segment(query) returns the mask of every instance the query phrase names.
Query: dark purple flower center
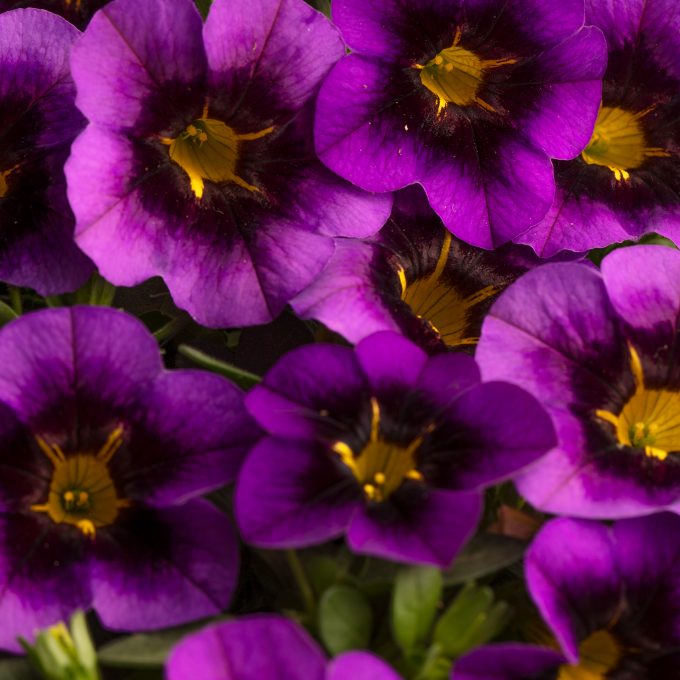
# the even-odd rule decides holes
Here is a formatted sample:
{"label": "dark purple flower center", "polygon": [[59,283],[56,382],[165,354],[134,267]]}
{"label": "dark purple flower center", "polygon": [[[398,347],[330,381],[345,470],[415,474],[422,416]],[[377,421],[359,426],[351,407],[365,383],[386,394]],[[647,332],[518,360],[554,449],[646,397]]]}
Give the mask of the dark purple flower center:
{"label": "dark purple flower center", "polygon": [[636,350],[630,345],[631,369],[637,387],[618,415],[604,410],[596,410],[595,415],[599,418],[614,425],[616,437],[619,443],[626,446],[644,449],[646,455],[664,461],[671,451],[680,451],[680,392],[663,389],[653,389],[645,386],[642,365]]}
{"label": "dark purple flower center", "polygon": [[429,323],[432,328],[446,345],[451,347],[477,344],[478,337],[468,337],[465,333],[470,321],[470,312],[477,305],[498,293],[498,289],[490,285],[484,287],[468,295],[464,295],[443,278],[448,260],[452,239],[448,232],[444,238],[440,254],[435,269],[427,275],[419,277],[409,283],[402,267],[398,271],[402,291],[401,298],[411,309],[417,317]]}
{"label": "dark purple flower center", "polygon": [[599,111],[592,137],[588,145],[581,155],[586,163],[606,167],[613,172],[617,181],[626,181],[630,179],[629,170],[638,168],[650,157],[665,157],[671,154],[659,147],[648,147],[641,121],[655,107],[649,107],[636,113],[617,107],[602,106]]}
{"label": "dark purple flower center", "polygon": [[413,68],[420,70],[420,82],[438,98],[438,115],[450,104],[461,106],[477,105],[490,112],[497,111],[479,96],[479,91],[485,82],[485,71],[516,63],[517,59],[512,58],[484,60],[473,52],[461,46],[461,29],[457,28],[453,45],[441,51],[432,59],[424,65],[414,64]]}
{"label": "dark purple flower center", "polygon": [[205,105],[202,117],[192,122],[176,138],[161,138],[161,142],[169,147],[169,155],[172,161],[178,164],[188,175],[192,191],[199,200],[203,197],[205,180],[217,183],[231,182],[251,192],[260,192],[259,188],[247,182],[237,174],[237,166],[240,156],[242,142],[258,139],[273,132],[273,126],[256,132],[240,134],[220,120],[208,118],[208,106]]}
{"label": "dark purple flower center", "polygon": [[354,452],[346,442],[338,441],[333,444],[332,449],[352,473],[361,486],[367,498],[375,502],[383,502],[407,480],[423,481],[423,476],[417,469],[417,453],[422,443],[424,435],[417,437],[406,446],[385,440],[381,432],[380,419],[380,407],[374,396],[370,401],[372,410],[371,428],[369,440],[358,453]]}
{"label": "dark purple flower center", "polygon": [[108,468],[108,464],[123,442],[123,427],[117,427],[111,433],[102,447],[95,454],[81,453],[65,455],[59,445],[46,442],[42,437],[37,436],[36,439],[42,451],[50,459],[54,468],[48,496],[46,503],[31,506],[32,511],[46,513],[53,522],[75,525],[85,536],[94,537],[97,528],[112,524],[117,517],[120,509],[131,505],[129,500],[119,498]]}

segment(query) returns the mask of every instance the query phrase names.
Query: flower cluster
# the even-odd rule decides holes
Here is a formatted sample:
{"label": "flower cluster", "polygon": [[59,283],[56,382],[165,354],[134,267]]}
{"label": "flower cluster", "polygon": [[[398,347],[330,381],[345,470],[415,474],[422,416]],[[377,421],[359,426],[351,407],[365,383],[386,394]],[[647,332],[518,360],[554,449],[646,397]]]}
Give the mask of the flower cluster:
{"label": "flower cluster", "polygon": [[31,672],[17,654],[50,680],[381,680],[678,680],[680,673],[680,250],[680,4],[668,0],[70,0],[0,1],[0,675]]}

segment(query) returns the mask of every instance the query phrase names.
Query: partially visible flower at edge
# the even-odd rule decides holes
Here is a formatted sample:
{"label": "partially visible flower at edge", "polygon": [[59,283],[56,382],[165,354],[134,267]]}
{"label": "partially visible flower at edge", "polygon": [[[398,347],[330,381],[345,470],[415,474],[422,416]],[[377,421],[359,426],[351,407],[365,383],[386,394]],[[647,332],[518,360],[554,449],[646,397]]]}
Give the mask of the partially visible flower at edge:
{"label": "partially visible flower at edge", "polygon": [[78,30],[60,17],[41,10],[22,9],[0,14],[0,154],[0,280],[15,285],[33,288],[41,295],[60,294],[76,290],[94,270],[92,262],[76,245],[73,238],[75,220],[67,201],[63,166],[68,156],[71,144],[85,124],[75,105],[75,88],[69,73],[69,53],[79,34]]}
{"label": "partially visible flower at edge", "polygon": [[236,583],[239,562],[238,541],[229,518],[198,496],[232,480],[249,446],[259,437],[259,430],[244,409],[240,390],[220,376],[195,370],[164,371],[155,340],[138,320],[110,308],[76,307],[45,310],[20,317],[0,330],[0,460],[4,469],[0,481],[0,648],[18,651],[17,635],[30,639],[36,630],[66,618],[77,609],[94,609],[106,628],[139,631],[170,626],[221,612],[228,605]]}

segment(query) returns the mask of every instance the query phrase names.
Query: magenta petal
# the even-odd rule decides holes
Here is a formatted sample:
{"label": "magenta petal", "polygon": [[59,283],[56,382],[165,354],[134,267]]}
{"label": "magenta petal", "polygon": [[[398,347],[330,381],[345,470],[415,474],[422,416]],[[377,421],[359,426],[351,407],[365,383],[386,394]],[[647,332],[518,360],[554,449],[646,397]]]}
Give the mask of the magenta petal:
{"label": "magenta petal", "polygon": [[428,358],[424,351],[402,336],[392,332],[386,331],[367,337],[356,346],[356,355],[360,365],[374,391],[381,391],[395,385],[404,390],[414,386],[426,364]]}
{"label": "magenta petal", "polygon": [[331,661],[324,680],[402,680],[400,676],[384,661],[371,653],[358,651],[343,653]]}
{"label": "magenta petal", "polygon": [[141,499],[147,504],[159,506],[180,504],[189,498],[208,492],[233,481],[244,457],[252,444],[261,436],[261,432],[245,410],[242,391],[223,377],[201,371],[177,370],[162,373],[139,397],[145,408],[129,423],[130,437],[125,448],[112,459],[110,466],[126,497]]}
{"label": "magenta petal", "polygon": [[18,653],[21,649],[16,638],[20,635],[32,641],[37,630],[67,619],[77,609],[89,609],[92,598],[89,581],[89,561],[83,553],[85,545],[82,537],[75,529],[65,532],[56,528],[36,513],[28,515],[6,514],[0,517],[0,544],[4,547],[0,553],[0,617],[3,623],[0,627],[0,648]]}
{"label": "magenta petal", "polygon": [[[607,46],[600,29],[592,27],[586,27],[551,50],[542,55],[540,69],[543,75],[535,111],[526,116],[519,126],[536,147],[541,148],[554,159],[571,159],[578,155],[589,142],[598,112],[607,57]],[[515,96],[529,87],[519,85]]]}
{"label": "magenta petal", "polygon": [[390,504],[394,506],[390,517],[374,516],[369,507],[356,513],[351,522],[347,536],[348,543],[353,551],[373,555],[387,559],[410,563],[431,564],[442,567],[448,567],[458,551],[475,530],[483,504],[481,494],[474,492],[457,492],[428,489],[426,498],[400,508],[396,499]]}
{"label": "magenta petal", "polygon": [[127,517],[100,531],[97,536],[92,572],[93,605],[103,624],[111,629],[137,631],[167,627],[219,613],[227,608],[237,581],[239,558],[239,549],[236,534],[228,518],[206,501],[198,499],[177,507],[154,510],[132,511]]}
{"label": "magenta petal", "polygon": [[177,115],[186,115],[174,96],[190,100],[199,111],[203,104],[198,86],[205,76],[206,62],[202,41],[200,16],[192,0],[143,0],[114,0],[96,14],[72,53],[72,73],[78,89],[77,104],[91,122],[117,130],[142,126],[147,133],[161,133]]}
{"label": "magenta petal", "polygon": [[262,383],[254,388],[246,397],[246,407],[259,424],[273,434],[289,437],[312,437],[316,432],[316,421],[320,420],[322,410],[333,412],[347,401],[347,395],[364,392],[367,388],[366,380],[352,350],[344,347],[318,344],[297,348],[283,357],[266,375]]}
{"label": "magenta petal", "polygon": [[286,548],[312,545],[342,535],[360,501],[361,492],[350,472],[340,471],[332,459],[333,454],[323,445],[300,440],[290,440],[268,437],[254,447],[244,463],[238,478],[235,495],[235,511],[240,530],[245,540],[260,547]]}
{"label": "magenta petal", "polygon": [[560,653],[551,649],[516,643],[504,643],[479,647],[456,661],[451,680],[527,680],[541,678],[544,672],[550,678],[549,671],[556,671],[565,660]]}
{"label": "magenta petal", "polygon": [[260,680],[323,680],[326,662],[320,646],[297,624],[278,615],[256,615],[216,624],[184,638],[173,650],[166,667],[168,680]]}
{"label": "magenta petal", "polygon": [[5,367],[0,377],[0,399],[12,408],[20,420],[38,432],[62,432],[75,420],[77,411],[87,410],[93,398],[108,405],[109,412],[123,410],[136,402],[140,389],[160,375],[162,365],[157,344],[140,321],[116,310],[102,307],[74,307],[48,310],[23,316],[3,328],[0,340],[0,360]]}
{"label": "magenta petal", "polygon": [[578,643],[600,627],[605,628],[617,615],[622,591],[621,577],[616,563],[611,536],[608,528],[599,523],[568,519],[556,519],[544,526],[531,545],[525,560],[526,579],[529,590],[543,618],[549,625],[571,663],[578,660]]}
{"label": "magenta petal", "polygon": [[[336,29],[327,18],[301,0],[214,0],[204,28],[204,36],[212,85],[218,89],[224,89],[239,101],[239,107],[244,109],[267,110],[272,119],[279,121],[282,115],[294,113],[314,94],[319,83],[331,67],[344,53],[343,43]],[[263,106],[263,96],[267,96],[267,104]]]}

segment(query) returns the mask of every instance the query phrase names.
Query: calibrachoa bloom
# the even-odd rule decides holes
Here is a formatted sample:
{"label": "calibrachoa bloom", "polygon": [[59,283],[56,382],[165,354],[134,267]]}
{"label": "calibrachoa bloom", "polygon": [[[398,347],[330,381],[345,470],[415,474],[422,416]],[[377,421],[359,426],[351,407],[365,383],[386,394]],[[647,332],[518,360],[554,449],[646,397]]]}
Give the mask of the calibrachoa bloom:
{"label": "calibrachoa bloom", "polygon": [[73,242],[74,218],[67,201],[63,167],[73,140],[83,127],[84,121],[74,104],[75,89],[69,74],[69,51],[80,32],[62,18],[43,11],[28,9],[0,14],[0,182],[0,281],[33,288],[44,296],[72,291],[81,285],[93,271],[93,265]]}
{"label": "calibrachoa bloom", "polygon": [[457,662],[452,680],[550,680],[677,680],[680,666],[680,577],[677,567],[680,556],[680,517],[667,513],[642,518],[622,520],[609,527],[583,520],[557,519],[546,525],[535,539],[526,556],[526,577],[530,592],[549,628],[537,636],[565,653],[563,659],[546,649],[517,645],[503,645],[480,648]]}
{"label": "calibrachoa bloom", "polygon": [[59,14],[81,29],[85,27],[94,13],[106,4],[110,0],[0,0],[0,12],[18,8],[25,8],[30,7],[48,10],[51,12]]}
{"label": "calibrachoa bloom", "polygon": [[534,399],[517,387],[501,382],[481,383],[474,359],[462,354],[442,354],[432,358],[400,335],[384,331],[361,341],[355,350],[335,345],[315,345],[298,348],[284,357],[247,396],[247,408],[270,435],[257,444],[248,456],[238,478],[235,496],[236,516],[245,540],[259,546],[286,548],[316,544],[346,534],[351,550],[403,561],[447,565],[476,526],[482,503],[482,488],[510,476],[542,455],[554,444],[554,434],[548,416]]}
{"label": "calibrachoa bloom", "polygon": [[570,159],[587,145],[596,118],[606,57],[606,45],[598,28],[584,27],[584,0],[567,0],[557,3],[540,0],[491,0],[468,2],[461,0],[423,0],[415,3],[396,0],[333,0],[333,16],[352,52],[333,67],[320,92],[315,125],[316,146],[322,161],[342,176],[370,191],[391,191],[418,182],[424,186],[431,204],[449,230],[465,241],[480,247],[495,247],[513,238],[544,217],[554,198],[552,158]]}
{"label": "calibrachoa bloom", "polygon": [[553,207],[542,222],[520,237],[520,242],[530,244],[542,255],[549,256],[561,249],[582,251],[638,236],[649,231],[657,231],[680,240],[680,165],[677,154],[680,149],[680,31],[680,5],[672,0],[618,0],[614,3],[597,0],[586,0],[586,21],[602,28],[608,43],[609,59],[604,81],[602,103],[592,137],[588,145],[578,157],[570,161],[556,161],[555,168],[557,191]]}
{"label": "calibrachoa bloom", "polygon": [[377,231],[388,217],[391,200],[388,196],[373,197],[336,177],[315,159],[311,137],[311,107],[320,81],[345,49],[331,22],[300,0],[215,0],[204,26],[192,0],[114,0],[96,14],[73,52],[72,69],[78,89],[77,103],[91,123],[75,143],[67,169],[70,199],[77,218],[76,239],[112,283],[131,286],[157,274],[164,278],[176,303],[208,326],[231,326],[268,322],[321,271],[333,252],[333,236],[366,236]]}
{"label": "calibrachoa bloom", "polygon": [[516,479],[519,490],[536,508],[584,517],[619,517],[650,513],[665,508],[680,511],[680,348],[677,342],[677,320],[680,314],[680,251],[660,246],[638,246],[616,250],[603,259],[601,274],[593,268],[575,264],[550,264],[529,272],[504,292],[487,315],[476,355],[485,378],[513,381],[535,395],[548,408],[558,431],[559,446]]}
{"label": "calibrachoa bloom", "polygon": [[183,639],[173,650],[167,664],[166,672],[168,680],[194,680],[199,677],[208,680],[320,680],[400,680],[399,675],[383,661],[368,652],[347,652],[328,663],[322,650],[301,626],[281,616],[273,615],[260,615],[247,617],[214,625]]}
{"label": "calibrachoa bloom", "polygon": [[378,331],[390,330],[402,333],[430,352],[442,351],[448,348],[472,348],[477,342],[484,316],[499,293],[520,275],[540,261],[528,247],[509,245],[493,252],[470,246],[452,236],[429,206],[420,188],[414,187],[397,193],[391,218],[378,235],[370,240],[340,240],[329,264],[317,280],[290,303],[299,316],[319,320],[354,343]]}
{"label": "calibrachoa bloom", "polygon": [[220,612],[229,603],[238,572],[238,543],[229,519],[206,501],[195,497],[232,480],[247,448],[259,433],[244,410],[240,391],[222,377],[193,370],[164,372],[156,342],[141,323],[126,314],[105,308],[76,307],[41,311],[18,319],[0,330],[0,459],[3,470],[0,480],[0,620],[0,648],[17,649],[16,635],[32,636],[35,630],[63,619],[77,608],[94,608],[105,626],[125,631],[165,627]]}

